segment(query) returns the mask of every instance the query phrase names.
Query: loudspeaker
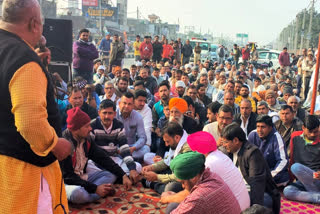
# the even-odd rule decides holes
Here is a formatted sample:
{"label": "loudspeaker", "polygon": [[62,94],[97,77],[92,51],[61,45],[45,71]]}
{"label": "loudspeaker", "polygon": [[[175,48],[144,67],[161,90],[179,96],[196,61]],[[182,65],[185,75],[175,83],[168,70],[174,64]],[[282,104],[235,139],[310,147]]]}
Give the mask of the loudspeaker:
{"label": "loudspeaker", "polygon": [[49,65],[48,66],[48,71],[51,73],[55,73],[56,71],[67,84],[71,79],[71,74],[72,76],[69,65],[67,62],[65,63],[51,61]]}
{"label": "loudspeaker", "polygon": [[50,48],[51,54],[51,60],[53,61],[72,62],[72,54],[73,56],[72,49],[73,42],[72,27],[72,20],[56,19],[45,19],[45,23],[43,27],[43,35],[46,39],[47,40],[46,47]]}

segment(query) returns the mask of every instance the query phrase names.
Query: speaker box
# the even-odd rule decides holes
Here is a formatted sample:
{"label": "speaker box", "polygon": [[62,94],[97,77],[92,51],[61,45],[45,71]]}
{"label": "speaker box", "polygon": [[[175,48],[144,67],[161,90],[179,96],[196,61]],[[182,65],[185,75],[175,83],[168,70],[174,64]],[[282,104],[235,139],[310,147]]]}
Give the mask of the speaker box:
{"label": "speaker box", "polygon": [[46,47],[50,48],[51,54],[51,60],[54,61],[68,62],[71,63],[72,61],[72,57],[73,53],[72,52],[73,38],[72,31],[72,20],[56,19],[45,19],[45,23],[43,29],[43,35],[46,39],[47,40]]}
{"label": "speaker box", "polygon": [[55,73],[56,71],[67,84],[71,79],[71,72],[69,68],[70,68],[68,63],[67,62],[65,63],[51,61],[49,65],[48,66],[48,71],[51,73]]}

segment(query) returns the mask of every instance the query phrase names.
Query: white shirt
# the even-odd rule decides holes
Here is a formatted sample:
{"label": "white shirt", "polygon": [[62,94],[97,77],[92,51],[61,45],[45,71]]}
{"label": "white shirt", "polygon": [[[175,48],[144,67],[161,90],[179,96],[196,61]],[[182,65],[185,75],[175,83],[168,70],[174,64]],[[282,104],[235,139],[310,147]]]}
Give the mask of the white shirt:
{"label": "white shirt", "polygon": [[210,171],[219,175],[229,187],[232,192],[237,199],[238,202],[242,211],[250,207],[250,198],[243,178],[241,173],[240,172],[233,163],[230,158],[218,150],[215,151],[210,153],[206,158],[205,166],[210,169]]}
{"label": "white shirt", "polygon": [[142,110],[136,110],[140,113],[143,118],[144,123],[144,127],[147,138],[146,145],[151,146],[151,138],[152,122],[152,114],[151,110],[148,106],[146,103]]}
{"label": "white shirt", "polygon": [[217,141],[218,141],[220,137],[220,133],[218,129],[218,122],[216,121],[214,122],[213,122],[204,126],[203,131],[209,132],[215,139]]}
{"label": "white shirt", "polygon": [[243,117],[241,116],[240,115],[241,123],[240,127],[242,128],[246,135],[246,138],[248,138],[248,136],[247,129],[250,117],[250,115],[246,122],[246,124],[244,124]]}
{"label": "white shirt", "polygon": [[240,151],[240,147],[238,150],[239,151],[234,152],[233,155],[233,162],[236,167],[240,173],[245,184],[247,191],[250,191],[251,189],[250,185],[249,185],[243,177],[240,169],[238,165],[237,167],[238,152]]}

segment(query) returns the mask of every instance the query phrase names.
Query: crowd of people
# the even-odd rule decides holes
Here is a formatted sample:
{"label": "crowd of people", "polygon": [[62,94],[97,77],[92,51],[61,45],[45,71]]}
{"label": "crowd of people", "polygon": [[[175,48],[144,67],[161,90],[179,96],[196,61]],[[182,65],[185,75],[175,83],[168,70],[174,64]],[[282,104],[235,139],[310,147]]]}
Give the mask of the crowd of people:
{"label": "crowd of people", "polygon": [[[135,63],[128,68],[124,67],[125,53],[128,45],[125,38],[109,34],[102,40],[98,49],[88,40],[90,32],[86,28],[79,31],[79,39],[73,43],[73,80],[67,83],[56,73],[51,75],[40,60],[50,61],[50,51],[41,52],[39,48],[34,49],[41,37],[42,31],[41,13],[38,1],[5,0],[3,4],[4,12],[0,25],[0,63],[1,97],[7,101],[0,104],[1,126],[0,133],[0,152],[1,176],[0,195],[3,200],[0,207],[5,213],[19,213],[22,209],[28,213],[68,213],[68,202],[79,204],[92,202],[115,194],[114,183],[122,184],[127,191],[139,183],[161,194],[161,203],[168,204],[166,212],[174,214],[181,213],[280,213],[280,191],[289,200],[320,204],[320,123],[317,115],[310,115],[306,109],[310,103],[310,95],[314,89],[309,87],[315,65],[314,51],[304,49],[302,56],[289,55],[285,47],[279,58],[280,67],[275,70],[271,68],[262,68],[256,65],[257,52],[254,48],[252,53],[247,45],[242,50],[235,44],[232,52],[233,60],[202,61],[200,57],[201,51],[199,44],[192,48],[188,40],[183,45],[180,39],[168,45],[168,38],[155,36],[154,41],[147,35],[142,43],[138,35],[134,45]],[[190,61],[192,54],[194,61]]]}

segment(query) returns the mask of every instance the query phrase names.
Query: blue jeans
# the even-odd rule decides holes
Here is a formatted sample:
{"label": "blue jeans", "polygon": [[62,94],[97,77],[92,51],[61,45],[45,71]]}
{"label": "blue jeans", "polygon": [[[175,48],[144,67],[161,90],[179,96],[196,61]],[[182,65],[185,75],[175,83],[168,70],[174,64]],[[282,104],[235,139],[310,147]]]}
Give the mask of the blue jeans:
{"label": "blue jeans", "polygon": [[[95,193],[88,193],[83,187],[74,185],[65,185],[67,197],[70,202],[77,204],[88,203],[99,200],[100,196]],[[99,172],[94,172],[88,175],[88,179],[87,181],[95,184],[98,186],[102,184],[106,184],[113,183],[115,182],[116,178],[113,174],[107,171],[97,171]]]}
{"label": "blue jeans", "polygon": [[320,180],[313,179],[313,173],[314,171],[307,167],[299,163],[296,163],[291,166],[291,172],[295,175],[298,180],[298,181],[286,187],[283,192],[285,197],[288,199],[298,201],[304,202],[308,202],[320,204]]}

